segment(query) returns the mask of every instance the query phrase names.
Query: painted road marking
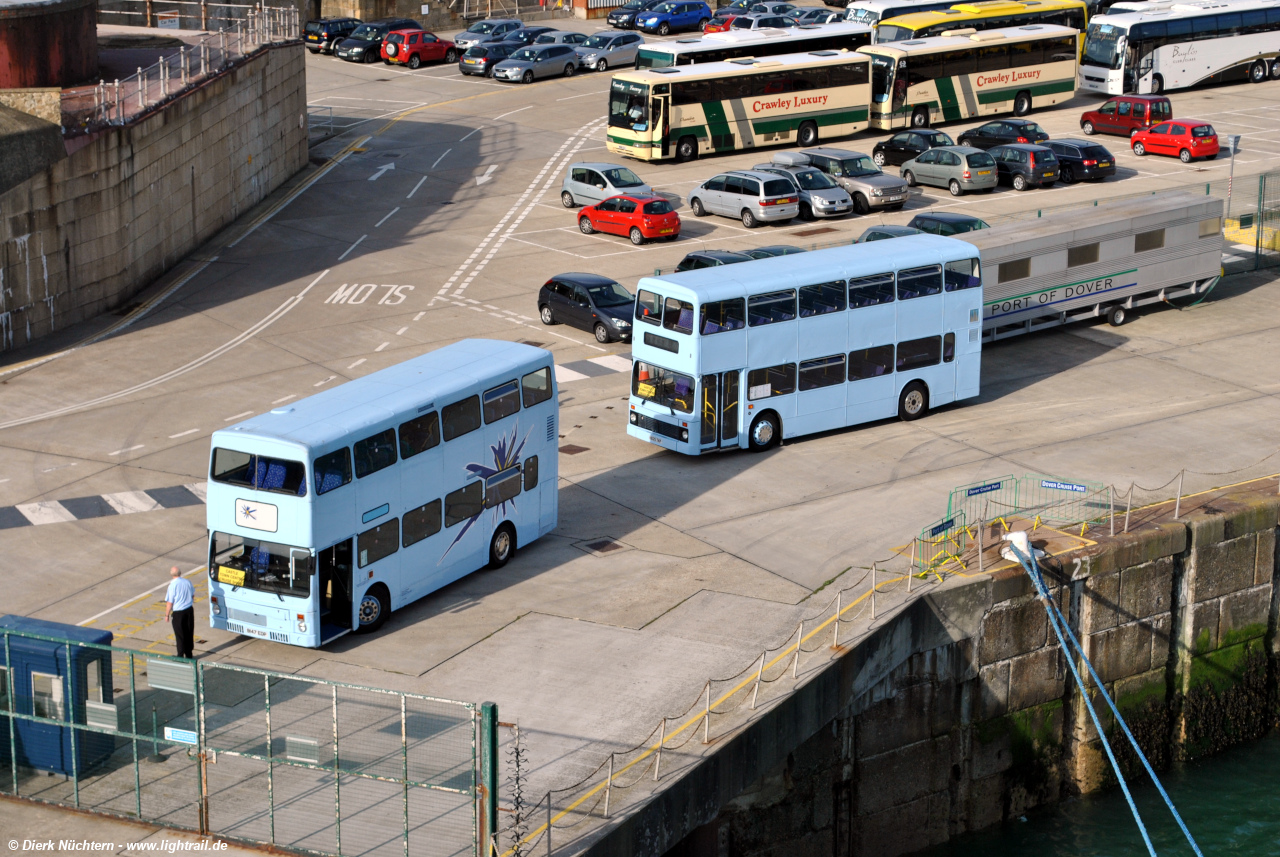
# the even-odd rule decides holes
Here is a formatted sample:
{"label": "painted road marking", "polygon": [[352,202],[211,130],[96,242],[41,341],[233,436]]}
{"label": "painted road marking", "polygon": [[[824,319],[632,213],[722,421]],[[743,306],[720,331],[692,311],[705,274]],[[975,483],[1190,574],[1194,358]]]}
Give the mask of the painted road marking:
{"label": "painted road marking", "polygon": [[366,362],[366,358],[360,358],[348,366],[348,370],[354,369],[363,363]]}
{"label": "painted road marking", "polygon": [[171,439],[175,439],[199,432],[200,428],[193,428],[173,435],[167,436]]}
{"label": "painted road marking", "polygon": [[496,165],[489,165],[484,174],[480,176],[476,176],[475,179],[478,186],[492,180],[492,174],[499,167]]}
{"label": "painted road marking", "polygon": [[432,165],[430,169],[433,169],[453,150],[450,148],[440,155]]}
{"label": "painted road marking", "polygon": [[331,375],[313,384],[313,387],[318,387],[323,385],[336,378],[336,375]]}
{"label": "painted road marking", "polygon": [[131,491],[65,499],[58,501],[43,501],[0,508],[0,529],[45,525],[97,518],[200,505],[205,504],[206,488],[204,482],[138,491]]}
{"label": "painted road marking", "polygon": [[102,495],[103,499],[119,514],[129,514],[150,511],[160,508],[158,501],[141,491],[131,491]]}
{"label": "painted road marking", "polygon": [[251,410],[226,418],[224,418],[224,422],[230,422],[241,419],[248,416],[252,415],[254,412]]}
{"label": "painted road marking", "polygon": [[400,210],[400,207],[396,207],[375,224],[375,228],[380,227],[384,223],[392,216]]}
{"label": "painted road marking", "polygon": [[339,261],[344,260],[367,236],[367,234],[362,236],[358,239],[339,257]]}
{"label": "painted road marking", "polygon": [[527,106],[513,110],[495,117],[494,118],[495,121],[525,110],[530,109],[535,105],[527,105]]}
{"label": "painted road marking", "polygon": [[291,394],[278,399],[273,401],[272,404],[277,405],[288,401],[292,399],[296,398],[296,394]]}
{"label": "painted road marking", "polygon": [[568,369],[566,365],[556,364],[554,367],[557,384],[561,384],[572,381],[582,380],[590,376]]}
{"label": "painted road marking", "polygon": [[423,175],[414,187],[409,193],[406,197],[406,199],[411,198],[417,191],[426,180],[427,176]]}
{"label": "painted road marking", "polygon": [[33,524],[38,525],[72,521],[76,519],[73,514],[56,501],[39,501],[34,503],[17,505],[15,509]]}
{"label": "painted road marking", "polygon": [[603,357],[591,358],[589,362],[608,368],[616,372],[630,372],[632,365],[631,360],[620,355],[609,355]]}
{"label": "painted road marking", "polygon": [[378,179],[389,170],[394,170],[396,165],[392,162],[383,165],[376,170],[376,172],[369,177],[368,181],[375,181]]}

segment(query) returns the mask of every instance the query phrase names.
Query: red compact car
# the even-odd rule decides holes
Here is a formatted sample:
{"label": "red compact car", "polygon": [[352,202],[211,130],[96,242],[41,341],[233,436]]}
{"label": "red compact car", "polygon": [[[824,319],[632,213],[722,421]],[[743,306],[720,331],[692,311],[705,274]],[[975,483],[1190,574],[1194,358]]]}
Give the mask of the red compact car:
{"label": "red compact car", "polygon": [[386,64],[397,63],[405,64],[412,69],[417,69],[423,62],[442,61],[450,65],[457,62],[459,52],[453,42],[440,38],[429,32],[416,30],[397,30],[389,33],[382,43],[381,55]]}
{"label": "red compact car", "polygon": [[579,228],[585,235],[600,232],[628,236],[633,244],[639,245],[648,240],[659,238],[673,240],[678,237],[680,229],[680,217],[667,200],[659,196],[649,195],[620,195],[608,198],[594,205],[583,208],[579,214]]}
{"label": "red compact car", "polygon": [[1131,149],[1135,155],[1159,154],[1179,157],[1182,162],[1189,163],[1198,158],[1215,158],[1219,152],[1218,138],[1212,125],[1204,121],[1183,119],[1163,122],[1143,130],[1136,131],[1131,138]]}
{"label": "red compact car", "polygon": [[733,20],[740,15],[729,14],[712,18],[703,28],[703,33],[726,32],[730,31]]}

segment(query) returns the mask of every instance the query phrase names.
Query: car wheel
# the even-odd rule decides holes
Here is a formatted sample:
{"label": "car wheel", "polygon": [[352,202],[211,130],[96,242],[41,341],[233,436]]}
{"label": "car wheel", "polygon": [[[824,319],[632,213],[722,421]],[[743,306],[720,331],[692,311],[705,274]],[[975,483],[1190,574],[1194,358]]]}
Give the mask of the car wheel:
{"label": "car wheel", "polygon": [[1015,190],[1020,192],[1028,189],[1028,183],[1025,177],[1021,175],[1015,175],[1012,179],[1012,185]]}
{"label": "car wheel", "polygon": [[1032,99],[1030,93],[1026,91],[1022,91],[1015,96],[1014,107],[1014,114],[1017,116],[1024,116],[1031,112],[1032,106]]}
{"label": "car wheel", "polygon": [[1060,177],[1064,184],[1070,185],[1075,182],[1075,178],[1073,168],[1065,164],[1061,169],[1060,173]]}
{"label": "car wheel", "polygon": [[561,197],[562,205],[566,208],[571,209],[575,207],[576,203],[571,193],[567,191],[562,191]]}
{"label": "car wheel", "polygon": [[958,180],[954,179],[951,179],[948,184],[948,188],[951,194],[956,197],[962,196],[964,192]]}
{"label": "car wheel", "polygon": [[744,227],[750,229],[756,227],[757,222],[752,212],[748,209],[743,209],[740,216]]}
{"label": "car wheel", "polygon": [[1129,136],[1131,140],[1136,136],[1140,129],[1136,128],[1132,128],[1129,132]]}
{"label": "car wheel", "polygon": [[666,22],[662,22],[659,26],[657,30],[658,35],[662,36],[666,36],[670,34],[671,30],[670,25]]}
{"label": "car wheel", "polygon": [[797,134],[797,144],[802,147],[810,147],[816,145],[819,137],[817,127],[814,122],[804,122],[799,128]]}
{"label": "car wheel", "polygon": [[371,51],[365,51],[364,59],[366,63],[373,63],[379,60],[381,58],[377,54]]}
{"label": "car wheel", "polygon": [[609,340],[609,335],[608,330],[603,323],[597,322],[592,330],[597,341],[601,343],[607,343]]}
{"label": "car wheel", "polygon": [[882,151],[873,152],[873,160],[877,167],[883,168],[887,163],[885,155]]}
{"label": "car wheel", "polygon": [[385,622],[390,610],[389,597],[385,588],[382,584],[374,584],[362,595],[357,608],[357,625],[356,632],[361,633],[371,633],[379,629]]}
{"label": "car wheel", "polygon": [[566,64],[563,73],[563,77],[572,77],[575,71],[575,66],[572,64]]}
{"label": "car wheel", "polygon": [[869,203],[865,196],[856,192],[853,196],[853,207],[855,212],[859,215],[865,215],[869,213],[870,209]]}
{"label": "car wheel", "polygon": [[522,77],[522,83],[527,84],[531,84],[534,80],[534,73],[530,70],[526,70]]}
{"label": "car wheel", "polygon": [[644,243],[645,239],[641,231],[638,227],[632,227],[629,234],[630,239],[633,244],[638,246]]}
{"label": "car wheel", "polygon": [[1087,121],[1082,124],[1082,130],[1085,135],[1090,136],[1095,135],[1095,128],[1092,122]]}
{"label": "car wheel", "polygon": [[458,52],[454,49],[448,49],[445,54],[444,61],[447,64],[452,64],[457,62],[458,58]]}
{"label": "car wheel", "polygon": [[594,233],[595,231],[594,227],[589,218],[584,216],[579,219],[579,229],[583,234],[590,235]]}
{"label": "car wheel", "polygon": [[808,203],[802,202],[799,205],[799,216],[801,220],[810,221],[814,219],[814,215],[811,207]]}
{"label": "car wheel", "polygon": [[1145,147],[1143,143],[1139,141],[1135,141],[1132,145],[1132,150],[1135,155],[1140,157],[1145,155],[1146,153]]}
{"label": "car wheel", "polygon": [[1108,308],[1106,317],[1109,325],[1115,327],[1122,326],[1127,320],[1127,310],[1122,306],[1117,305]]}
{"label": "car wheel", "polygon": [[500,569],[509,561],[516,551],[516,536],[514,528],[510,522],[505,522],[497,528],[491,539],[488,568],[492,570]]}
{"label": "car wheel", "polygon": [[416,53],[409,58],[407,65],[411,70],[415,70],[419,68],[421,64],[420,58]]}
{"label": "car wheel", "polygon": [[1180,160],[1184,163],[1190,163],[1193,159],[1193,158],[1189,150],[1185,148],[1180,150],[1179,155]]}
{"label": "car wheel", "polygon": [[700,199],[695,197],[690,202],[691,212],[697,217],[702,217],[706,215],[706,211],[702,202]]}
{"label": "car wheel", "polygon": [[904,421],[910,421],[918,419],[926,414],[928,410],[928,389],[921,381],[913,381],[905,386],[900,396],[898,412],[899,418]]}
{"label": "car wheel", "polygon": [[539,317],[543,324],[549,326],[557,324],[549,305],[542,305],[539,310]]}
{"label": "car wheel", "polygon": [[771,411],[760,415],[752,422],[748,437],[750,450],[754,452],[763,452],[776,444],[780,433],[778,423],[778,419]]}
{"label": "car wheel", "polygon": [[608,64],[606,59],[602,58],[597,61],[595,66],[595,70],[599,72],[605,72],[608,68]]}
{"label": "car wheel", "polygon": [[915,187],[917,183],[914,175],[911,170],[905,170],[902,172],[902,176],[908,187]]}
{"label": "car wheel", "polygon": [[927,108],[917,108],[913,113],[911,120],[911,126],[915,128],[923,128],[928,126],[929,122],[929,114]]}
{"label": "car wheel", "polygon": [[1157,74],[1152,77],[1151,84],[1151,94],[1160,94],[1163,90],[1163,81],[1162,76]]}

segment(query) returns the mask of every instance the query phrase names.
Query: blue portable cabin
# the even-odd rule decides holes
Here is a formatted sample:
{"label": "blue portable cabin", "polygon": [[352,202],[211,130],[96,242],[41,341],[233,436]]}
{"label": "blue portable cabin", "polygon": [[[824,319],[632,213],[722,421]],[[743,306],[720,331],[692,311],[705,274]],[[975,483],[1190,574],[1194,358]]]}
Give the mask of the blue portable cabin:
{"label": "blue portable cabin", "polygon": [[[82,725],[96,721],[89,713],[90,703],[99,704],[99,711],[113,704],[110,650],[95,646],[110,646],[114,636],[108,631],[12,615],[0,616],[0,635],[7,639],[9,663],[4,665],[0,649],[0,669],[3,673],[3,698],[0,702],[0,760],[10,762],[10,728],[8,711],[65,722],[70,714],[73,722]],[[13,736],[19,766],[77,776],[111,755],[115,745],[115,736],[85,729],[76,729],[74,753],[70,726],[16,717]],[[68,658],[67,643],[21,635],[30,634],[73,642]],[[97,644],[90,648],[77,643]]]}

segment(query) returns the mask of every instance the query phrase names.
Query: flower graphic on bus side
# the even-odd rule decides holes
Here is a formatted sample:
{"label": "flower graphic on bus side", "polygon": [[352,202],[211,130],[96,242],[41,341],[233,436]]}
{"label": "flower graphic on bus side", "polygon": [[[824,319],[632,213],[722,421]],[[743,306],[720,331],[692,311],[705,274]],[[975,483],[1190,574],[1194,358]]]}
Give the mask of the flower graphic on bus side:
{"label": "flower graphic on bus side", "polygon": [[[494,476],[512,472],[520,474],[520,455],[528,439],[528,433],[517,442],[519,427],[517,422],[510,436],[503,435],[496,445],[491,445],[492,465],[477,463],[467,464],[465,469],[479,477],[486,486],[489,479]],[[485,500],[480,511],[466,520],[456,536],[439,560],[437,566],[441,563],[452,549],[480,519],[487,501],[487,489]],[[515,499],[501,501],[493,506],[495,524],[506,516],[508,503],[514,511],[516,505]]]}

